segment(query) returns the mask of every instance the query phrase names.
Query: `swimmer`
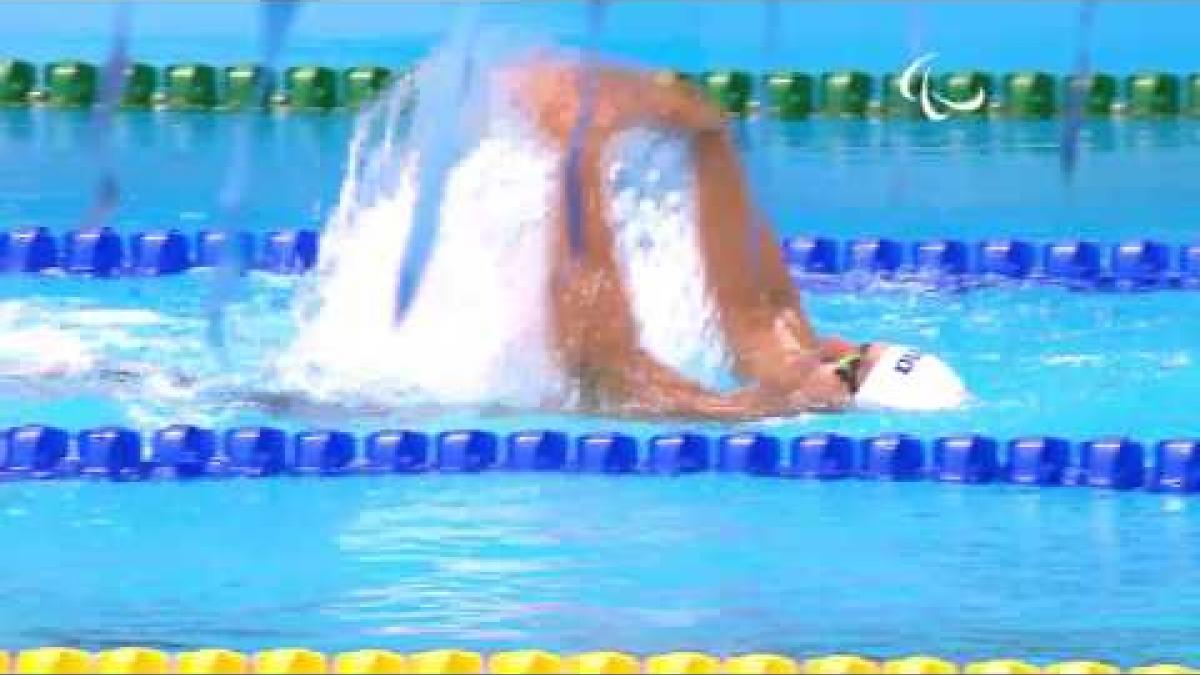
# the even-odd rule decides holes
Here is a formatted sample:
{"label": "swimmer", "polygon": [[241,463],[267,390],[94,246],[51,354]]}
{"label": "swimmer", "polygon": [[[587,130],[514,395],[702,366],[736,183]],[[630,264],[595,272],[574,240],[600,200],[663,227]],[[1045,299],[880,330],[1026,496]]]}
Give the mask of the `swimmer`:
{"label": "swimmer", "polygon": [[[551,311],[557,357],[578,386],[585,404],[610,412],[730,419],[785,415],[811,411],[839,411],[850,407],[925,410],[952,408],[964,402],[968,393],[957,375],[940,359],[900,345],[877,342],[856,345],[837,337],[819,338],[805,313],[771,229],[755,209],[723,113],[687,82],[665,82],[639,71],[599,65],[586,72],[572,63],[547,60],[521,64],[502,75],[538,128],[565,153],[571,151],[572,133],[581,115],[579,94],[583,77],[594,78],[586,134],[575,141],[584,245],[578,254],[569,247],[565,186],[555,226],[557,240],[552,246]],[[706,282],[742,388],[731,393],[714,392],[659,361],[639,345],[636,322],[618,262],[604,179],[602,154],[617,133],[639,127],[663,128],[688,135],[694,160],[696,220]]]}
{"label": "swimmer", "polygon": [[[930,410],[957,407],[967,396],[961,381],[943,361],[901,346],[882,343],[854,344],[837,337],[819,337],[808,320],[771,229],[756,211],[723,115],[698,91],[683,83],[664,83],[638,71],[605,67],[595,70],[591,113],[574,162],[579,186],[573,203],[563,173],[552,230],[548,322],[554,354],[580,395],[582,407],[606,413],[662,417],[744,419],[856,408]],[[741,388],[729,393],[710,388],[662,361],[641,344],[638,322],[621,268],[606,182],[605,152],[619,133],[640,128],[659,128],[687,138],[693,160],[695,220],[693,233],[704,278],[695,282],[696,294],[706,293]],[[18,349],[11,378],[4,375],[4,345],[0,343],[0,388],[31,386],[39,395],[89,388],[136,397],[153,388],[155,399],[168,395],[225,407],[250,407],[267,412],[311,417],[333,407],[302,390],[248,389],[241,381],[195,377],[150,364],[133,364],[69,358],[77,346],[67,344],[65,362],[54,360],[32,370]],[[561,62],[544,61],[503,69],[500,74],[541,133],[568,155],[579,116],[580,69]],[[579,213],[584,245],[576,253],[568,238],[568,212]],[[392,414],[387,405],[349,403],[355,414]],[[554,409],[580,407],[548,400]]]}

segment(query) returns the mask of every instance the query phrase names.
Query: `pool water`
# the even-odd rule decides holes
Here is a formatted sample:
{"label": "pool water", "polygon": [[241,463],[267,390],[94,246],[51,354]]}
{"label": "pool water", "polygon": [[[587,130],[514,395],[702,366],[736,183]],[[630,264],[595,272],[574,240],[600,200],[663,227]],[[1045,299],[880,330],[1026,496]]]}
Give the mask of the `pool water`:
{"label": "pool water", "polygon": [[[777,651],[801,656],[843,650],[885,657],[927,651],[950,657],[1107,658],[1121,662],[1200,659],[1190,628],[1200,597],[1193,588],[1199,523],[1190,499],[1091,490],[799,481],[718,476],[665,479],[492,475],[130,484],[72,482],[5,485],[0,492],[0,533],[10,544],[0,588],[0,644],[14,648],[44,644],[262,647],[297,644],[323,649],[428,647],[744,651]],[[781,234],[882,235],[912,240],[934,236],[1190,240],[1197,212],[1192,178],[1200,166],[1200,125],[1185,122],[1089,124],[1079,171],[1071,182],[1061,177],[1053,123],[915,125],[816,121],[739,130],[756,189]],[[1200,383],[1195,363],[1200,293],[1091,294],[1044,288],[935,293],[913,287],[808,296],[806,304],[821,331],[914,343],[935,350],[960,369],[976,397],[970,408],[946,414],[808,416],[743,425],[785,435],[814,431],[915,433],[1057,434],[1075,439],[1122,433],[1146,442],[1195,433],[1187,402]],[[75,429],[118,423],[147,431],[169,423],[345,428],[635,430],[728,430],[732,425],[617,420],[543,413],[421,406],[378,410],[293,399],[286,407],[261,404],[279,389],[266,365],[295,335],[292,301],[305,280],[251,274],[232,302],[232,363],[220,363],[204,345],[207,271],[163,279],[4,278],[0,283],[0,332],[41,348],[105,361],[146,363],[158,374],[134,385],[78,377],[0,378],[0,426],[39,422]],[[124,197],[116,224],[124,232],[172,226],[190,232],[219,224],[215,200],[231,155],[236,117],[130,114],[118,116],[115,155]],[[254,231],[322,224],[334,205],[352,121],[346,116],[256,118],[251,200],[234,226]],[[70,228],[87,206],[97,169],[87,159],[86,117],[51,110],[1,112],[0,222]]]}
{"label": "pool water", "polygon": [[[749,123],[737,129],[756,192],[781,235],[890,236],[909,242],[932,237],[971,239],[1010,235],[1042,242],[1080,236],[1108,243],[1142,237],[1187,243],[1200,216],[1190,180],[1200,169],[1200,124],[1189,122],[1099,122],[1086,127],[1078,173],[1069,181],[1060,174],[1055,122],[1015,122],[919,124],[815,120],[796,124]],[[770,422],[773,429],[833,429],[858,435],[896,429],[926,434],[972,431],[1003,436],[1049,432],[1076,438],[1119,432],[1145,440],[1192,433],[1187,409],[1173,404],[1197,385],[1194,342],[1200,295],[1189,292],[1092,294],[1051,288],[934,292],[913,286],[862,293],[813,293],[805,301],[819,330],[856,339],[889,339],[934,349],[962,371],[977,400],[962,412],[920,416],[853,414]],[[201,380],[201,386],[116,387],[70,379],[0,381],[0,425],[40,421],[72,428],[118,423],[145,429],[181,422],[223,426],[261,422],[293,429],[332,424],[362,430],[388,425],[522,428],[534,424],[603,429],[611,422],[529,413],[481,416],[473,410],[372,410],[297,402],[291,410],[263,409],[251,400],[280,389],[267,366],[297,333],[292,301],[306,280],[254,273],[245,279],[231,308],[233,368],[218,362],[204,342],[212,272],[196,270],[177,278],[104,280],[6,277],[0,285],[0,327],[18,331],[16,342],[25,349],[48,328],[67,353],[82,343],[91,358],[107,362],[134,362]],[[235,116],[131,113],[118,116],[113,149],[124,199],[114,225],[125,233],[172,226],[188,233],[223,225],[216,204],[241,119]],[[230,226],[260,234],[281,227],[321,227],[336,202],[353,120],[350,115],[254,117],[252,177],[246,208]],[[6,152],[0,153],[0,223],[45,224],[60,232],[74,226],[88,205],[97,168],[79,156],[87,146],[87,117],[76,113],[39,110],[1,110]]]}
{"label": "pool water", "polygon": [[[1084,123],[1077,173],[1068,181],[1059,168],[1060,121],[948,121],[940,124],[816,119],[799,123],[739,122],[738,136],[760,191],[757,197],[782,235],[885,236],[912,240],[930,237],[982,238],[996,235],[1042,239],[1082,237],[1108,241],[1140,237],[1190,243],[1200,214],[1191,179],[1200,167],[1200,125],[1190,120],[1115,120]],[[174,226],[188,232],[219,225],[217,204],[241,120],[234,115],[125,113],[114,118],[113,162],[125,200],[114,225],[127,232]],[[250,196],[235,226],[253,231],[322,225],[335,206],[354,117],[338,113],[255,117],[251,124]],[[2,109],[0,119],[0,223],[36,223],[64,229],[74,225],[89,205],[98,171],[87,114],[69,111]]]}
{"label": "pool water", "polygon": [[373,646],[403,650],[451,646],[479,650],[531,647],[562,651],[617,648],[646,653],[683,649],[729,654],[760,650],[806,656],[842,650],[888,658],[921,651],[964,660],[1016,655],[1036,661],[1086,657],[1131,664],[1159,659],[1195,662],[1194,617],[1200,606],[1195,584],[1200,527],[1195,504],[1186,498],[1093,490],[774,480],[714,475],[679,479],[491,475],[178,483],[27,483],[7,485],[0,495],[0,526],[8,542],[0,617],[5,646],[78,645],[94,649],[133,643],[177,650],[218,645],[242,650],[293,644],[331,651]]}
{"label": "pool water", "polygon": [[[8,485],[1,494],[0,529],[10,546],[0,612],[0,638],[10,648],[44,644],[266,647],[292,643],[333,650],[363,646],[588,649],[820,652],[851,651],[888,656],[923,651],[964,658],[1093,656],[1125,661],[1198,658],[1188,627],[1200,598],[1191,588],[1199,523],[1188,499],[1095,491],[758,480],[722,476],[667,480],[489,475],[485,476],[127,485],[93,483]],[[1096,126],[1074,184],[1060,179],[1050,124],[908,128],[859,123],[747,131],[748,164],[782,190],[760,190],[783,232],[839,235],[1095,237],[1106,241],[1145,235],[1185,242],[1193,216],[1184,175],[1195,175],[1197,128],[1184,124]],[[1147,441],[1195,432],[1186,401],[1198,384],[1194,337],[1200,329],[1200,294],[1083,294],[1054,289],[998,289],[946,295],[913,288],[809,296],[807,305],[822,330],[858,337],[882,336],[933,347],[961,369],[978,400],[964,412],[917,416],[852,413],[749,424],[783,434],[830,430],[859,435],[901,430],[928,437],[943,433],[1129,435]],[[178,278],[104,281],[6,277],[0,287],[0,321],[6,331],[50,328],[75,337],[104,360],[144,362],[246,392],[273,389],[262,364],[292,336],[291,301],[300,279],[251,275],[233,306],[235,367],[226,370],[204,346],[206,271]],[[147,386],[17,377],[0,383],[0,426],[42,421],[74,429],[116,423],[147,430],[178,421],[221,427],[263,423],[289,428],[411,428],[717,430],[713,425],[618,421],[540,413],[428,409],[369,411],[321,404],[274,410],[165,381]],[[213,199],[231,144],[227,117],[120,116],[119,158],[127,200],[117,222],[126,231],[167,226],[193,231],[213,223]],[[260,119],[252,207],[242,226],[256,230],[319,224],[335,195],[349,122],[342,117]],[[90,174],[76,163],[81,120],[67,113],[7,112],[0,204],[7,221],[67,226],[85,205]]]}
{"label": "pool water", "polygon": [[[836,431],[858,436],[899,429],[926,437],[969,431],[1003,437],[1051,433],[1077,439],[1117,434],[1148,441],[1194,434],[1194,414],[1182,402],[1200,383],[1194,337],[1200,329],[1200,294],[1182,291],[1136,294],[1077,293],[1059,289],[993,289],[954,294],[910,288],[854,294],[812,293],[806,303],[820,330],[861,338],[881,337],[935,349],[959,370],[975,397],[966,409],[933,414],[886,414],[862,412],[810,416],[733,425],[785,433]],[[440,409],[424,403],[395,409],[304,399],[272,379],[271,360],[291,342],[295,328],[290,305],[299,279],[255,274],[231,310],[233,331],[230,367],[216,358],[206,343],[207,271],[155,280],[6,279],[0,290],[0,326],[15,343],[4,366],[13,370],[34,341],[73,355],[80,342],[86,354],[100,363],[148,365],[159,375],[122,384],[90,376],[0,377],[0,426],[47,422],[72,429],[119,424],[149,431],[175,422],[221,427],[262,424],[297,430],[330,426],[360,431],[400,426],[421,429],[478,428],[505,430],[548,427],[582,431],[632,428],[645,433],[683,428],[726,429],[730,424],[612,420],[517,410],[491,411],[457,407]]]}

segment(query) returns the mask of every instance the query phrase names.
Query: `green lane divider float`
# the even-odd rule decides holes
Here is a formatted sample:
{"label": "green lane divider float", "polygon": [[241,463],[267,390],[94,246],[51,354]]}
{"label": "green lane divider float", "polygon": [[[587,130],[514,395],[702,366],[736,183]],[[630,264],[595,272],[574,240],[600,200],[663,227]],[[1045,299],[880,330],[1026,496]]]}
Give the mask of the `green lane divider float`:
{"label": "green lane divider float", "polygon": [[1110,115],[1116,109],[1118,84],[1116,77],[1106,74],[1095,74],[1086,76],[1070,76],[1066,81],[1065,87],[1074,88],[1081,98],[1084,115],[1101,117]]}
{"label": "green lane divider float", "polygon": [[153,105],[158,83],[158,70],[151,66],[143,63],[134,63],[126,67],[123,74],[122,92],[120,99],[120,106],[125,108],[138,109],[144,109],[149,108]]}
{"label": "green lane divider float", "polygon": [[361,66],[346,70],[343,74],[343,87],[345,103],[347,107],[354,109],[361,107],[378,97],[392,82],[392,73],[388,69],[376,66]]}
{"label": "green lane divider float", "polygon": [[701,77],[702,85],[712,99],[726,111],[735,115],[743,115],[749,113],[754,87],[753,78],[748,72],[724,70],[705,73]]}
{"label": "green lane divider float", "polygon": [[165,72],[165,103],[168,108],[179,110],[206,110],[215,107],[218,101],[217,71],[214,67],[202,64],[182,64],[169,66]]}
{"label": "green lane divider float", "polygon": [[1007,74],[1004,79],[1005,109],[1010,116],[1028,118],[1040,118],[1052,116],[1057,110],[1054,78],[1045,73],[1035,72],[1020,72]]}
{"label": "green lane divider float", "polygon": [[[197,63],[174,64],[161,69],[145,63],[133,63],[125,71],[120,102],[123,109],[240,110],[284,109],[325,112],[340,109],[357,109],[377,98],[402,72],[371,64],[339,70],[322,65],[296,65],[276,74],[252,63],[218,67]],[[933,92],[951,101],[969,100],[981,89],[987,92],[987,105],[975,111],[957,111],[940,105],[940,111],[967,117],[1046,118],[1064,112],[1075,94],[1089,117],[1127,116],[1141,118],[1157,118],[1181,115],[1200,117],[1200,73],[1185,75],[1150,71],[1133,73],[1121,79],[1106,73],[1060,77],[1045,72],[1025,71],[994,75],[977,69],[944,73],[932,81]],[[783,70],[758,76],[746,71],[727,69],[695,73],[663,69],[655,75],[660,82],[696,86],[733,117],[760,112],[779,119],[803,119],[814,115],[855,118],[878,116],[902,119],[922,119],[922,107],[901,93],[897,73],[877,77],[855,69],[816,74]],[[72,59],[49,64],[40,70],[27,60],[0,60],[0,106],[41,105],[66,108],[88,107],[97,101],[99,73],[96,65]]]}
{"label": "green lane divider float", "polygon": [[285,72],[285,88],[288,103],[293,109],[327,111],[339,106],[336,78],[333,69],[316,66],[289,67]]}
{"label": "green lane divider float", "polygon": [[8,59],[0,61],[0,105],[8,106],[25,104],[28,100],[29,94],[33,89],[36,78],[36,71],[34,65],[24,61]]}
{"label": "green lane divider float", "polygon": [[43,77],[45,102],[55,107],[86,107],[94,103],[97,95],[98,87],[98,72],[96,66],[80,61],[63,61],[46,66]]}
{"label": "green lane divider float", "polygon": [[769,74],[764,77],[764,88],[769,114],[774,117],[787,120],[804,118],[811,114],[814,108],[813,93],[813,80],[811,76],[800,72],[789,71]]}
{"label": "green lane divider float", "polygon": [[867,73],[860,71],[842,71],[822,74],[820,80],[820,94],[821,98],[820,109],[826,115],[836,117],[860,117],[866,115],[871,97],[871,78]]}
{"label": "green lane divider float", "polygon": [[233,111],[261,109],[268,105],[274,85],[274,75],[256,64],[227,66],[223,72],[224,97],[220,99],[220,108]]}
{"label": "green lane divider float", "polygon": [[1150,117],[1176,115],[1179,111],[1179,79],[1172,74],[1153,72],[1143,72],[1128,76],[1126,84],[1126,89],[1128,98],[1129,114],[1140,117]]}

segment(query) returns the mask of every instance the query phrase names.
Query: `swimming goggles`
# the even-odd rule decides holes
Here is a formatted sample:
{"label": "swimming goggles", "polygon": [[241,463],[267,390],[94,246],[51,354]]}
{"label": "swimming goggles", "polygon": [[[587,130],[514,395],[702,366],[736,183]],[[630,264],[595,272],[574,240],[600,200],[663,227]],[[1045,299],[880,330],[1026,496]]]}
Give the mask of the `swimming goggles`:
{"label": "swimming goggles", "polygon": [[834,373],[844,383],[851,394],[857,394],[860,384],[862,367],[871,343],[862,343],[854,353],[839,358],[835,364]]}

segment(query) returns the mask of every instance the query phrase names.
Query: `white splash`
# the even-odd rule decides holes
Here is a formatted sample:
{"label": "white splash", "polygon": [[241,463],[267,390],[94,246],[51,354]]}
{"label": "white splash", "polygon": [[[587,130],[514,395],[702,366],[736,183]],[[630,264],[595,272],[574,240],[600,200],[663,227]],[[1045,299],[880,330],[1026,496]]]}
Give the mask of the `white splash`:
{"label": "white splash", "polygon": [[88,308],[60,313],[59,319],[63,324],[73,326],[114,327],[154,326],[166,323],[166,318],[154,311],[139,309]]}
{"label": "white splash", "polygon": [[[321,262],[311,284],[298,293],[296,338],[276,362],[276,382],[315,399],[338,402],[539,405],[571,399],[550,351],[547,318],[552,209],[561,203],[561,155],[544,141],[515,110],[507,91],[491,86],[498,61],[486,52],[473,60],[491,67],[471,79],[473,104],[479,107],[454,137],[463,150],[449,170],[442,195],[437,236],[423,280],[404,320],[397,325],[393,312],[400,261],[411,228],[418,192],[427,189],[417,174],[417,148],[428,147],[415,133],[448,133],[418,122],[431,113],[420,105],[445,97],[419,95],[410,117],[405,109],[413,100],[412,82],[403,83],[381,104],[358,120],[336,212],[324,230]],[[722,369],[727,359],[704,288],[693,223],[689,161],[685,144],[658,133],[630,133],[613,151],[610,185],[618,248],[645,347],[661,360],[700,379]],[[463,78],[437,78],[444,64],[463,61],[436,52],[417,74],[416,90],[459,84]]]}
{"label": "white splash", "polygon": [[[393,312],[398,271],[420,185],[415,173],[417,139],[404,137],[405,109],[412,93],[402,86],[358,122],[338,208],[324,231],[321,262],[311,286],[299,292],[296,338],[276,365],[281,383],[319,400],[362,400],[404,402],[540,404],[555,381],[545,342],[545,296],[548,255],[548,206],[557,171],[556,158],[509,107],[501,91],[474,98],[488,107],[478,112],[476,136],[447,174],[437,240],[418,293],[403,322],[396,324]],[[436,74],[439,55],[435,54],[422,68]],[[441,86],[434,77],[425,76],[422,85]],[[488,86],[478,77],[472,86]]]}
{"label": "white splash", "polygon": [[712,297],[707,291],[694,210],[692,160],[684,138],[655,130],[634,130],[620,135],[610,152],[609,186],[613,196],[611,207],[617,250],[637,325],[641,346],[659,361],[711,388],[726,389],[735,384],[729,375],[731,358],[720,327]]}
{"label": "white splash", "polygon": [[7,328],[0,331],[0,377],[36,377],[73,375],[91,370],[96,362],[96,356],[78,334],[65,329],[48,326],[34,326],[21,328]]}

